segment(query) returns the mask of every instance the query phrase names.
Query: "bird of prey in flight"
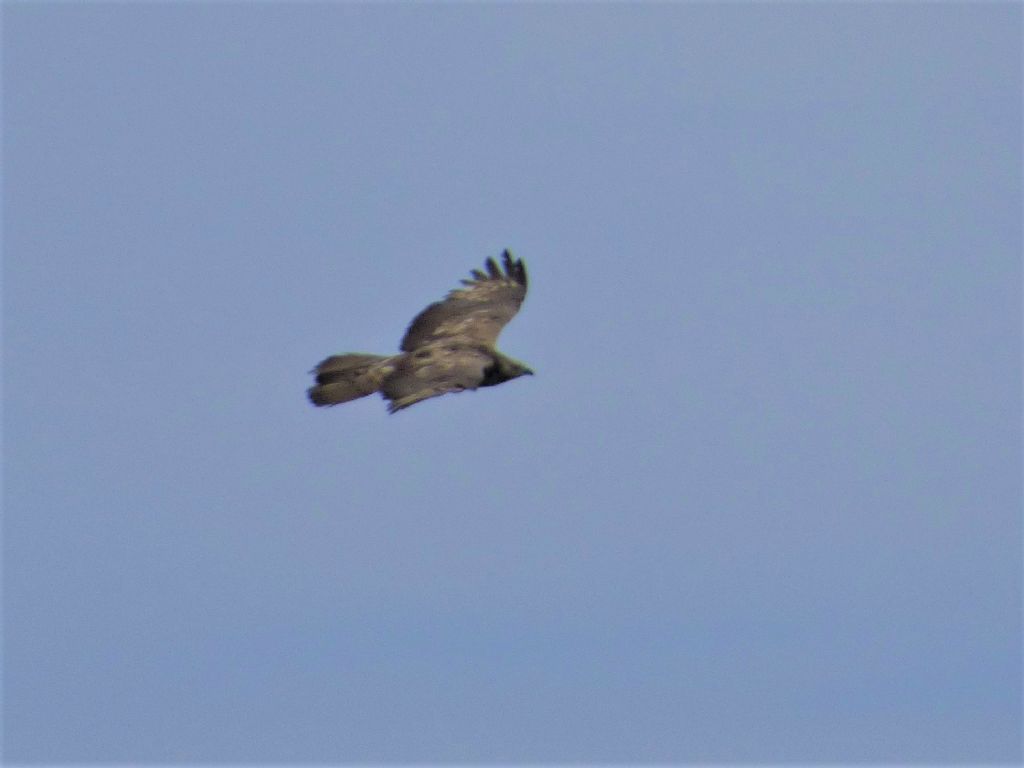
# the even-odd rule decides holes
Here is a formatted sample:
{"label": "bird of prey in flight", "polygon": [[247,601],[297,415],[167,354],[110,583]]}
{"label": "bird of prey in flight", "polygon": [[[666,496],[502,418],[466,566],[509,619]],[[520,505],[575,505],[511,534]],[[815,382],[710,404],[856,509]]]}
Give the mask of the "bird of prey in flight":
{"label": "bird of prey in flight", "polygon": [[533,372],[525,365],[496,351],[495,344],[502,329],[518,311],[527,293],[527,276],[525,265],[505,249],[501,266],[491,257],[485,261],[485,271],[472,269],[472,278],[462,280],[463,287],[452,290],[443,300],[430,305],[413,319],[401,343],[400,354],[389,356],[353,353],[328,357],[312,370],[317,383],[306,391],[310,400],[315,406],[332,406],[379,392],[389,401],[388,410],[393,413],[426,399],[450,393],[496,385]]}

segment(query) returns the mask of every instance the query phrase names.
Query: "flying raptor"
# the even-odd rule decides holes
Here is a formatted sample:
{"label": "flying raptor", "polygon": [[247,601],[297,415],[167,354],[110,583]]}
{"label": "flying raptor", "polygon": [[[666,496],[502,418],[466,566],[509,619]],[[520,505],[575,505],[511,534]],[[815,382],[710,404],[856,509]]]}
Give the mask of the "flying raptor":
{"label": "flying raptor", "polygon": [[517,313],[527,293],[527,276],[525,265],[505,249],[501,266],[491,257],[485,261],[485,270],[472,270],[472,278],[461,280],[464,287],[451,290],[443,300],[430,305],[413,319],[401,343],[401,353],[393,356],[353,353],[328,357],[312,370],[317,383],[306,391],[310,400],[315,406],[332,406],[379,392],[389,401],[388,410],[393,413],[426,399],[450,393],[496,385],[533,372],[525,365],[496,351],[495,344],[502,329]]}

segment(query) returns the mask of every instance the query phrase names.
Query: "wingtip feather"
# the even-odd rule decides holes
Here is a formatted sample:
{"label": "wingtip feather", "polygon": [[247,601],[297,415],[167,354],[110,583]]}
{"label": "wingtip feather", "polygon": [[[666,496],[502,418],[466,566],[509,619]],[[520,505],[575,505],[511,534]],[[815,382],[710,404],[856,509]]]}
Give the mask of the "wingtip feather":
{"label": "wingtip feather", "polygon": [[509,278],[525,287],[527,284],[527,277],[525,265],[522,260],[514,258],[510,250],[506,248],[502,254],[505,270]]}
{"label": "wingtip feather", "polygon": [[476,282],[495,280],[511,280],[525,287],[527,283],[526,269],[522,259],[515,258],[510,250],[506,248],[501,252],[501,267],[494,258],[487,258],[484,265],[486,272],[480,269],[471,269],[472,279],[462,279],[461,284],[469,286]]}
{"label": "wingtip feather", "polygon": [[472,279],[462,279],[461,284],[469,286],[476,282],[495,280],[511,280],[525,287],[527,283],[527,277],[525,265],[522,260],[514,257],[510,249],[505,248],[501,254],[501,267],[493,257],[487,257],[484,265],[486,272],[477,268],[471,270]]}

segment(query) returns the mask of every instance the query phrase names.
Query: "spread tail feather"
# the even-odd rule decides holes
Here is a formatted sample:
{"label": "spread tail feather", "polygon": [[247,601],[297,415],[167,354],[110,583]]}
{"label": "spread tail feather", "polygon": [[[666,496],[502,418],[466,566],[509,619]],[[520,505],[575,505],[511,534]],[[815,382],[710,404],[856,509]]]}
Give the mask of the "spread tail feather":
{"label": "spread tail feather", "polygon": [[360,398],[378,391],[384,379],[393,369],[390,357],[359,353],[333,356],[324,360],[313,369],[312,373],[316,374],[316,384],[307,390],[308,399],[316,406],[327,406],[339,404]]}

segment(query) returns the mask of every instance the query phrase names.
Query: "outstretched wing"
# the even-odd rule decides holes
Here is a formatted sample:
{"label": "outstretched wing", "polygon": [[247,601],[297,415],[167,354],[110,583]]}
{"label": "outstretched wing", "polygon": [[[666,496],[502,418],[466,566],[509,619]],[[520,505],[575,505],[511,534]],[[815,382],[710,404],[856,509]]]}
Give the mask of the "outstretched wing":
{"label": "outstretched wing", "polygon": [[485,262],[486,271],[472,270],[473,278],[461,281],[465,287],[453,290],[442,301],[429,305],[411,323],[401,343],[401,350],[408,352],[435,341],[454,339],[465,342],[475,342],[493,346],[503,328],[519,310],[527,292],[527,275],[523,261],[512,258],[510,251],[504,250],[501,268],[492,257]]}

